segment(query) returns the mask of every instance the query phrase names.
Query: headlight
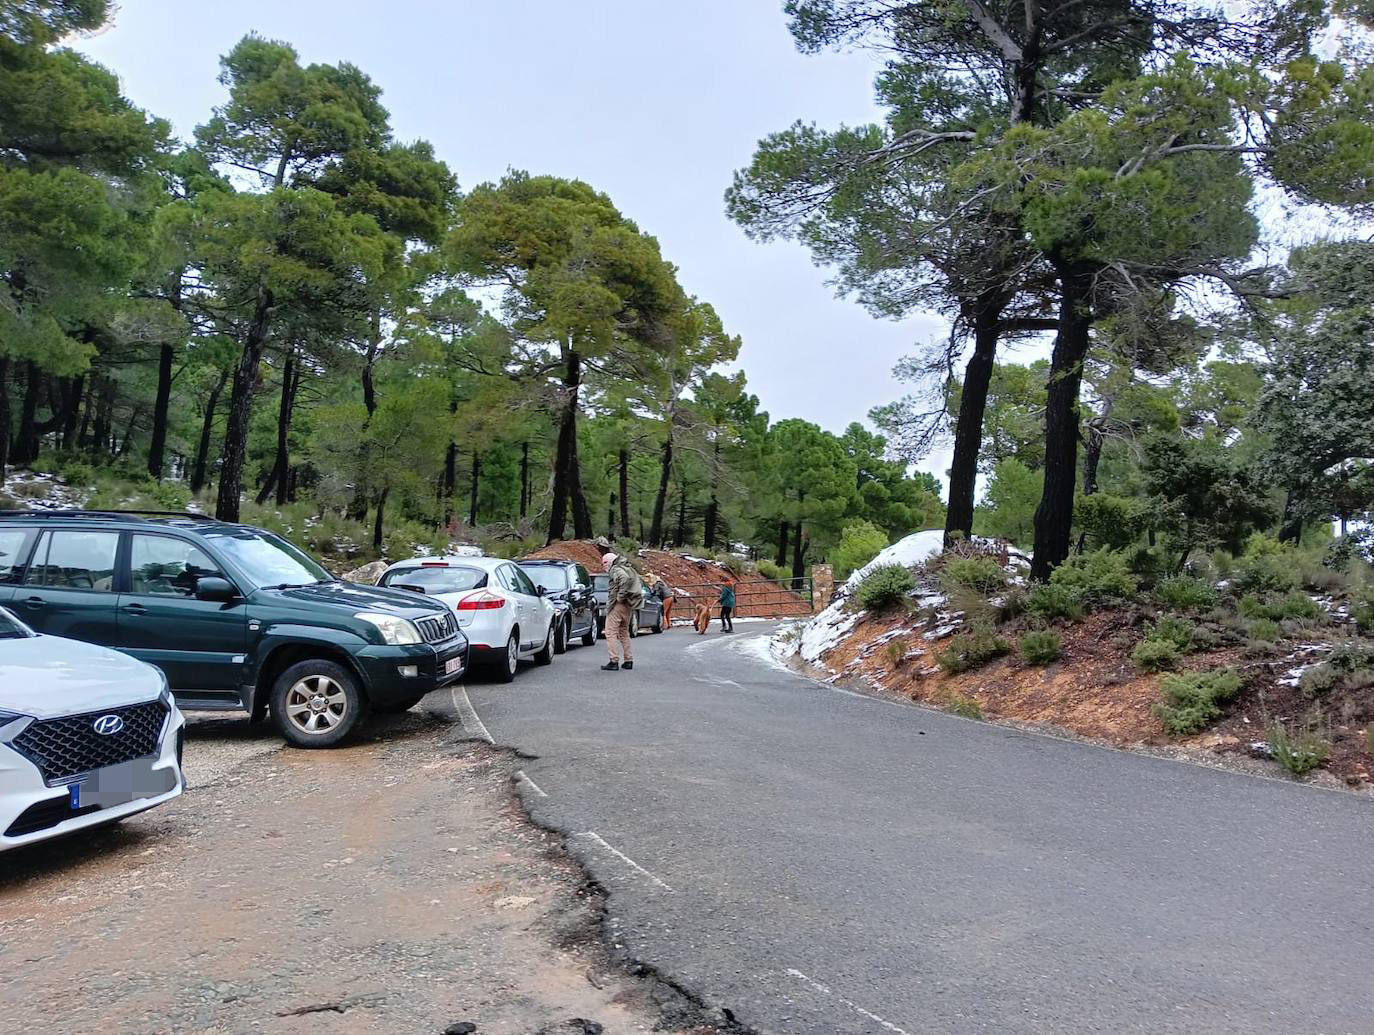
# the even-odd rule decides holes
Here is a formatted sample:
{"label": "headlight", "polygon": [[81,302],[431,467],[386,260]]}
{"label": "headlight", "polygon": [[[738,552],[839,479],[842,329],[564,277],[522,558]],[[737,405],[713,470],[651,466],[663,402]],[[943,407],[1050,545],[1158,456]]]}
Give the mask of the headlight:
{"label": "headlight", "polygon": [[355,614],[356,619],[369,623],[378,629],[385,643],[389,645],[397,645],[418,644],[422,641],[417,629],[410,621],[391,615],[364,612]]}

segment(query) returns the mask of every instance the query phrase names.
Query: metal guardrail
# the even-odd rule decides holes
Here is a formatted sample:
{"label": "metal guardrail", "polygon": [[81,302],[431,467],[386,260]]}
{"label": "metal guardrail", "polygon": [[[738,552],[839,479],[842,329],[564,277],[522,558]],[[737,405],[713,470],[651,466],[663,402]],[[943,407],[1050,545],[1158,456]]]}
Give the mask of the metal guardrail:
{"label": "metal guardrail", "polygon": [[[735,617],[806,617],[814,613],[814,589],[811,577],[764,580],[737,581],[733,584],[736,600]],[[680,618],[704,602],[716,609],[722,582],[673,585],[675,616]]]}

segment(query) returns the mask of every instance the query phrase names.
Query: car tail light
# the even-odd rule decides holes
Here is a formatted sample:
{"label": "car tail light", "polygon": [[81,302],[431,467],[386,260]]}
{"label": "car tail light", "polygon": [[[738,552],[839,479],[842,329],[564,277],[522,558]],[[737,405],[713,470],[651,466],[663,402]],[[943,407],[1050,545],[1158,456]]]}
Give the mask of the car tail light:
{"label": "car tail light", "polygon": [[462,599],[454,606],[457,611],[499,609],[503,607],[506,602],[504,598],[488,592],[485,592]]}

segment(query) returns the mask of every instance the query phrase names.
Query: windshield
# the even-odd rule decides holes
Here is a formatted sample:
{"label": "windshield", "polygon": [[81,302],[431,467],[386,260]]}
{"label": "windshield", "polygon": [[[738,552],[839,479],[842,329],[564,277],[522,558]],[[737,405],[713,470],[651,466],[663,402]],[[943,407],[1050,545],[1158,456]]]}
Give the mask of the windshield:
{"label": "windshield", "polygon": [[387,571],[381,579],[379,585],[402,589],[414,588],[430,595],[460,592],[487,586],[487,573],[477,568],[456,566],[418,566]]}
{"label": "windshield", "polygon": [[270,534],[242,529],[206,531],[203,535],[210,540],[258,587],[310,585],[319,582],[333,581],[333,577],[326,570],[304,553],[284,540]]}
{"label": "windshield", "polygon": [[561,592],[569,589],[569,581],[567,569],[560,565],[546,564],[522,564],[521,567],[532,581],[547,591],[554,592]]}
{"label": "windshield", "polygon": [[609,585],[609,574],[594,574],[592,577],[594,590],[601,591],[607,590]]}
{"label": "windshield", "polygon": [[7,610],[0,608],[0,639],[7,639],[26,638],[33,635],[32,631]]}

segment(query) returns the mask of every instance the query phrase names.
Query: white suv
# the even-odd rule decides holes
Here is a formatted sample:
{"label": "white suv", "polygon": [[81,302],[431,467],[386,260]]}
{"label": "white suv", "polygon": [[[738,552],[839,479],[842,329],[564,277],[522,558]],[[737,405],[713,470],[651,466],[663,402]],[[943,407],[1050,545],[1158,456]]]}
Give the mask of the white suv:
{"label": "white suv", "polygon": [[8,611],[0,607],[0,851],[119,820],[180,795],[184,788],[181,760],[184,721],[158,668],[111,649],[33,631]]}

